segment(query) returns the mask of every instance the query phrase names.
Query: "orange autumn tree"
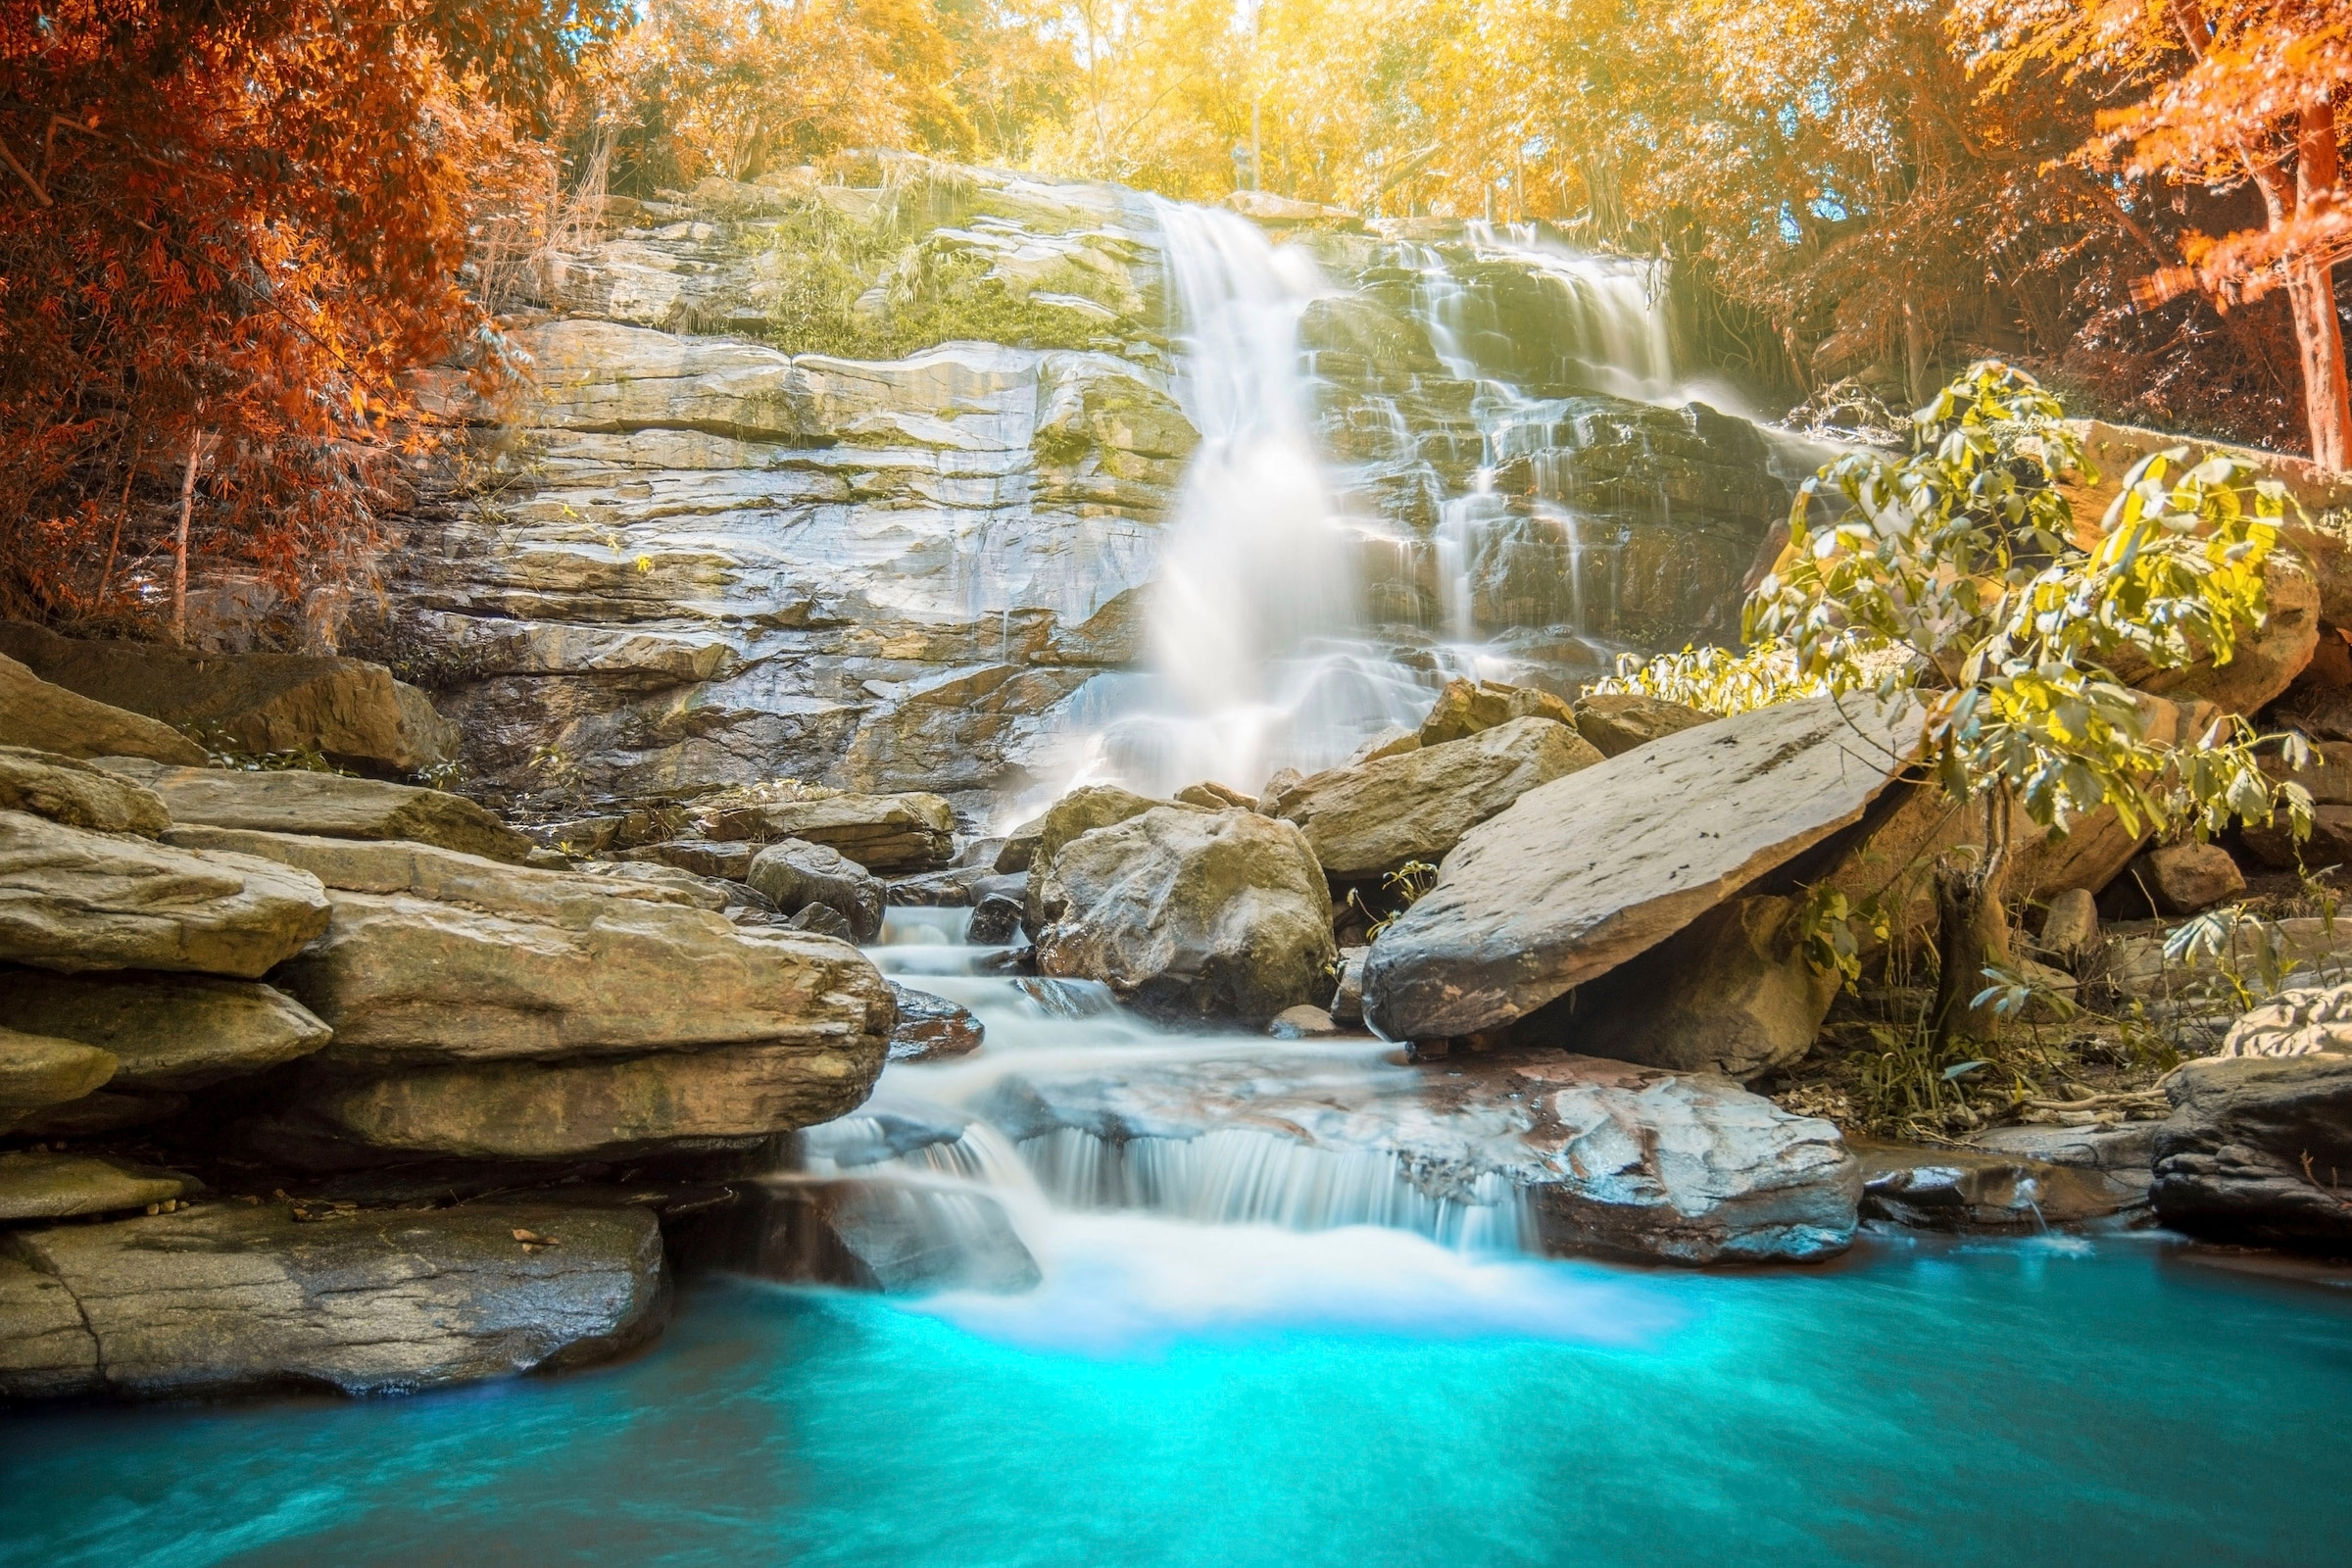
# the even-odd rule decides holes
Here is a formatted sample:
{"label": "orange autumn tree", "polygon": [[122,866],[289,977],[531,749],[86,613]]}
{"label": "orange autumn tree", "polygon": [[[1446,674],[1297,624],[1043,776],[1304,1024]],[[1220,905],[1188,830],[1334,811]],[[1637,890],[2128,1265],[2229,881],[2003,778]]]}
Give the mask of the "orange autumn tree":
{"label": "orange autumn tree", "polygon": [[608,13],[599,0],[57,0],[0,9],[0,613],[55,619],[151,620],[166,610],[172,569],[188,559],[257,573],[291,595],[347,570],[365,549],[398,479],[393,458],[417,435],[401,372],[454,350],[488,323],[466,296],[464,270],[478,171],[544,155],[517,135]]}
{"label": "orange autumn tree", "polygon": [[2352,468],[2352,415],[2333,268],[2352,251],[2352,195],[2344,187],[2342,152],[2352,119],[2337,112],[2352,87],[2352,12],[2339,0],[1966,0],[1954,22],[1984,41],[1977,62],[1998,93],[2030,66],[2054,66],[2071,79],[2107,79],[2146,93],[2136,104],[2100,114],[2097,135],[2075,154],[2080,162],[2153,184],[2183,182],[2220,190],[2251,184],[2260,196],[2266,222],[2216,237],[2193,233],[2184,238],[2182,263],[2156,270],[2138,290],[2149,304],[2201,290],[2225,306],[2284,289],[2294,324],[2313,457],[2328,468]]}

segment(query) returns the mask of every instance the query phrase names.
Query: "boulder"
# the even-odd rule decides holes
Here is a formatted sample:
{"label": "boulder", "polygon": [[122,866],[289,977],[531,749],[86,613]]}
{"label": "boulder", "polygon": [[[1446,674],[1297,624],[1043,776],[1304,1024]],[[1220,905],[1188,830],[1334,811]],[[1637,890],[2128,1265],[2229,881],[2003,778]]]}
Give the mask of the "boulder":
{"label": "boulder", "polygon": [[965,933],[966,941],[972,945],[993,947],[1009,945],[1019,937],[1024,906],[1020,900],[994,893],[976,904]]}
{"label": "boulder", "polygon": [[1384,1038],[1420,1040],[1471,1034],[1501,1027],[1655,945],[1740,890],[1855,820],[1907,760],[1917,744],[1917,710],[1884,710],[1869,697],[1818,698],[1771,707],[1675,734],[1531,791],[1495,817],[1470,831],[1446,859],[1435,887],[1379,936],[1366,959],[1365,1019]]}
{"label": "boulder", "polygon": [[2042,952],[2070,964],[2096,946],[2099,934],[2095,901],[2090,891],[2082,889],[2065,889],[2050,897],[2036,943]]}
{"label": "boulder", "polygon": [[166,723],[93,700],[42,679],[18,661],[0,654],[0,744],[76,758],[127,755],[178,765],[201,765],[208,760],[203,748]]}
{"label": "boulder", "polygon": [[944,998],[894,983],[890,987],[897,1005],[897,1022],[888,1041],[889,1061],[922,1062],[965,1055],[982,1046],[985,1028],[970,1010]]}
{"label": "boulder", "polygon": [[2328,1054],[2352,1054],[2352,985],[2291,987],[2280,991],[2248,1010],[2232,1024],[2218,1054],[2227,1057],[2277,1057]]}
{"label": "boulder", "polygon": [[203,1184],[176,1172],[142,1166],[106,1156],[45,1152],[0,1152],[0,1224],[122,1212],[178,1200],[197,1191]]}
{"label": "boulder", "polygon": [[855,944],[857,937],[848,917],[828,904],[813,901],[783,921],[786,928],[836,939],[842,942]]}
{"label": "boulder", "polygon": [[114,1074],[116,1063],[111,1054],[81,1042],[21,1031],[15,1027],[0,1026],[0,1131],[5,1131],[12,1119],[24,1113],[78,1100],[103,1086]]}
{"label": "boulder", "polygon": [[204,1087],[307,1055],[322,1047],[331,1035],[327,1026],[292,999],[262,983],[193,975],[146,974],[59,975],[30,970],[0,970],[0,1012],[31,1031],[102,1050],[117,1058],[110,1088],[132,1091],[183,1091]]}
{"label": "boulder", "polygon": [[1324,997],[1336,956],[1328,885],[1298,827],[1243,810],[1213,812],[1160,806],[1124,821],[1084,834],[1062,846],[1031,888],[1046,920],[1036,929],[1039,971],[1046,976],[1103,980],[1123,1002],[1160,1019],[1220,1018],[1260,1025],[1285,1008]]}
{"label": "boulder", "polygon": [[940,796],[918,793],[880,795],[808,792],[809,798],[733,803],[726,799],[695,808],[694,819],[706,838],[769,843],[796,838],[832,848],[874,873],[895,873],[945,867],[954,858],[954,808]]}
{"label": "boulder", "polygon": [[[1019,828],[1007,843],[1007,855],[1013,855],[1012,845],[1025,846],[1018,856],[1028,878],[1024,894],[1025,922],[1032,933],[1042,930],[1047,920],[1039,899],[1054,856],[1069,843],[1088,832],[1121,822],[1171,803],[1141,796],[1114,785],[1084,786],[1060,798],[1036,821],[1034,834]],[[1004,857],[998,861],[1000,873],[1004,870]]]}
{"label": "boulder", "polygon": [[88,698],[185,729],[201,730],[248,754],[315,750],[339,765],[407,773],[450,760],[458,750],[459,736],[419,690],[397,681],[383,665],[336,657],[267,654],[214,655],[149,644],[73,640],[22,623],[0,623],[0,653],[21,661],[40,677]]}
{"label": "boulder", "polygon": [[1230,808],[1255,809],[1255,798],[1213,781],[1201,781],[1177,791],[1173,798],[1176,803],[1194,806],[1212,810]]}
{"label": "boulder", "polygon": [[1592,694],[1580,697],[1573,706],[1573,720],[1580,734],[1604,757],[1615,757],[1661,738],[1713,721],[1718,716],[1696,709],[1639,694]]}
{"label": "boulder", "polygon": [[[540,1061],[497,1060],[449,1067],[409,1067],[388,1076],[359,1076],[322,1062],[305,1068],[285,1125],[295,1132],[324,1131],[337,1164],[351,1146],[384,1154],[473,1159],[543,1161],[749,1149],[778,1135],[844,1115],[863,1102],[883,1064],[891,1015],[885,991],[871,1031],[825,1037],[812,1025],[801,1037],[652,1053],[615,1059]],[[263,1145],[300,1163],[320,1163],[316,1143],[277,1142],[286,1135],[272,1128],[257,1134]],[[774,938],[856,957],[855,950],[808,934],[774,932]]]}
{"label": "boulder", "polygon": [[[2323,800],[2314,806],[2310,835],[2299,843],[2293,837],[2284,813],[2279,813],[2271,824],[2241,827],[2240,839],[2265,865],[2281,870],[2352,863],[2352,805]],[[2144,900],[2140,901],[2140,909],[2147,907]]]}
{"label": "boulder", "polygon": [[1789,897],[1747,897],[1731,900],[1704,913],[1689,927],[1512,1026],[1513,1040],[1572,1049],[1587,1054],[1675,1070],[1718,1073],[1742,1080],[1799,1060],[1811,1050],[1839,984],[1838,974],[1814,968],[1805,955],[1798,900]]}
{"label": "boulder", "polygon": [[1276,814],[1299,824],[1327,876],[1342,880],[1373,878],[1416,858],[1436,864],[1474,827],[1502,810],[1528,791],[1603,760],[1573,729],[1548,717],[1525,717],[1481,730],[1464,739],[1435,743],[1358,766],[1329,770],[1306,777],[1275,797]]}
{"label": "boulder", "polygon": [[501,906],[334,890],[332,920],[323,936],[274,978],[336,1031],[322,1060],[368,1067],[694,1050],[743,1042],[815,1053],[837,1050],[878,1065],[891,1007],[879,974],[854,948],[775,928],[745,929],[712,911],[608,895],[549,903],[538,888]]}
{"label": "boulder", "polygon": [[2167,1225],[2206,1239],[2333,1252],[2352,1252],[2352,1054],[2322,1054],[2282,1057],[2242,1056],[2192,1060],[2174,1072],[2165,1085],[2175,1112],[2155,1133],[2152,1197],[2158,1215]]}
{"label": "boulder", "polygon": [[702,875],[674,866],[644,862],[588,860],[574,863],[530,865],[531,869],[561,871],[624,885],[628,895],[705,909],[748,908],[772,913],[772,906],[764,896],[741,883]]}
{"label": "boulder", "polygon": [[1792,1115],[1722,1078],[1670,1073],[1560,1053],[1499,1054],[1412,1066],[1324,1055],[1269,1060],[1262,1048],[1250,1055],[1058,1069],[1044,1065],[1006,1074],[974,1105],[984,1119],[1021,1143],[1048,1195],[1080,1207],[1117,1201],[1206,1223],[1275,1223],[1307,1230],[1369,1222],[1418,1230],[1457,1244],[1689,1263],[1818,1259],[1844,1250],[1855,1232],[1861,1173],[1833,1124]]}
{"label": "boulder", "polygon": [[153,792],[100,768],[59,755],[11,746],[0,746],[0,809],[17,810],[97,832],[136,834],[151,838],[160,835],[172,822],[167,807]]}
{"label": "boulder", "polygon": [[317,878],[262,859],[230,854],[193,852],[127,836],[92,833],[21,812],[0,810],[0,960],[63,971],[139,968],[257,977],[306,946],[326,925],[327,900]]}
{"label": "boulder", "polygon": [[872,941],[881,931],[886,901],[883,883],[851,858],[826,846],[790,838],[760,850],[751,864],[747,879],[751,886],[773,902],[779,912],[793,916],[812,905],[825,905],[839,914],[852,941]]}
{"label": "boulder", "polygon": [[2152,902],[2156,913],[2171,916],[2188,915],[2244,895],[2246,886],[2243,875],[2228,853],[2215,844],[2193,841],[2155,848],[2139,856],[2125,871],[2118,896],[2120,908]]}
{"label": "boulder", "polygon": [[1570,704],[1547,691],[1458,677],[1446,683],[1420,728],[1417,739],[1425,747],[1459,740],[1518,719],[1532,716],[1548,718],[1572,727],[1574,722]]}
{"label": "boulder", "polygon": [[2252,715],[2280,696],[2311,662],[2319,640],[2320,589],[2312,573],[2286,556],[2275,557],[2265,576],[2271,609],[2263,627],[2240,637],[2230,661],[2218,664],[2208,658],[2178,668],[2157,669],[2126,649],[2112,662],[2113,672],[2123,684],[2180,702],[2202,700],[2231,713]]}
{"label": "boulder", "polygon": [[1348,760],[1346,765],[1351,767],[1414,750],[1422,744],[1418,730],[1397,726],[1380,732],[1362,744]]}
{"label": "boulder", "polygon": [[193,1396],[311,1388],[358,1396],[402,1393],[544,1368],[573,1366],[625,1350],[659,1331],[666,1288],[660,1229],[650,1210],[492,1201],[428,1211],[368,1212],[299,1222],[286,1206],[207,1202],[174,1214],[16,1233],[0,1255],[0,1397]]}
{"label": "boulder", "polygon": [[493,909],[555,912],[577,910],[584,903],[621,899],[716,911],[729,902],[725,886],[664,866],[590,862],[565,870],[523,866],[414,842],[349,840],[222,828],[176,826],[167,832],[167,842],[181,848],[263,858],[314,876],[326,888],[357,893],[408,895]]}
{"label": "boulder", "polygon": [[105,765],[150,788],[163,799],[175,823],[338,839],[416,842],[519,865],[535,846],[471,800],[443,791],[310,771],[247,771],[214,768],[171,768],[110,758]]}
{"label": "boulder", "polygon": [[751,863],[761,846],[745,841],[715,841],[691,838],[665,841],[616,853],[625,861],[661,863],[706,877],[749,883]]}

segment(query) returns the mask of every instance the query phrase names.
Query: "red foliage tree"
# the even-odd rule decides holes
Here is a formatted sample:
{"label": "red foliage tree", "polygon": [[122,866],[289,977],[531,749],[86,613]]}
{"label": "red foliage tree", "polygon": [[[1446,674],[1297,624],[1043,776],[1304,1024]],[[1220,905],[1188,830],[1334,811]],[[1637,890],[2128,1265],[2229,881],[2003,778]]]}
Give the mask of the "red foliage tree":
{"label": "red foliage tree", "polygon": [[46,8],[0,7],[0,612],[58,619],[153,615],[162,562],[184,527],[186,554],[254,570],[290,593],[347,569],[369,542],[397,466],[387,461],[419,439],[401,372],[450,352],[487,321],[465,294],[463,272],[478,170],[543,154],[519,140],[586,32],[611,22],[607,0],[53,0]]}

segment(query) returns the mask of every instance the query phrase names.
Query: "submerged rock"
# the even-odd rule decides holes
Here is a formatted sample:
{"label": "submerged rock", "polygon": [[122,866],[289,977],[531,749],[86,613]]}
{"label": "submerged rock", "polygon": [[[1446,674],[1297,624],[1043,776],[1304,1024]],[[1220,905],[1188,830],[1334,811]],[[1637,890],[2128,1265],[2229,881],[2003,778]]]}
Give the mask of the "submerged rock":
{"label": "submerged rock", "polygon": [[2185,1063],[2165,1084],[2175,1113],[2155,1131],[2152,1199],[2164,1223],[2206,1239],[2332,1252],[2352,1252],[2352,1055],[2332,1053],[2285,1057],[2202,1058]]}
{"label": "submerged rock", "polygon": [[0,654],[0,744],[81,759],[104,756],[139,757],[176,765],[202,765],[207,760],[204,749],[171,726],[141,714],[92,700],[42,678],[18,661]]}
{"label": "submerged rock", "polygon": [[1260,1025],[1287,1007],[1323,1000],[1336,956],[1328,886],[1298,827],[1249,811],[1158,807],[1120,823],[1087,832],[1064,845],[1030,885],[1047,923],[1037,936],[1038,966],[1049,977],[1103,980],[1123,1003],[1162,1019],[1224,1019]]}
{"label": "submerged rock", "polygon": [[985,1028],[970,1010],[946,999],[892,982],[890,989],[897,1005],[897,1021],[889,1039],[888,1055],[890,1061],[919,1062],[946,1059],[966,1054],[982,1046]]}
{"label": "submerged rock", "polygon": [[0,972],[0,1012],[29,1030],[106,1052],[117,1059],[109,1087],[131,1091],[184,1091],[208,1086],[305,1056],[325,1045],[332,1031],[305,1007],[267,984],[203,976],[135,973],[69,975],[18,970]]}
{"label": "submerged rock", "polygon": [[0,959],[65,972],[134,967],[256,978],[305,946],[326,925],[327,902],[317,878],[262,859],[235,855],[196,853],[124,835],[91,833],[19,811],[0,810]]}
{"label": "submerged rock", "polygon": [[1861,1144],[1855,1148],[1864,1172],[1863,1214],[1909,1227],[1938,1230],[2034,1231],[2115,1215],[2144,1198],[2144,1187],[2108,1180],[2096,1169],[2045,1161],[2011,1151],[1928,1149],[1906,1145]]}
{"label": "submerged rock", "polygon": [[1367,959],[1364,992],[1366,1020],[1386,1038],[1427,1040],[1499,1028],[1658,943],[1740,889],[1854,820],[1902,766],[1916,741],[1916,710],[1884,715],[1871,699],[1824,697],[1756,710],[1675,734],[1529,792],[1503,812],[1468,833],[1445,864],[1435,888],[1379,936]]}
{"label": "submerged rock", "polygon": [[1043,1068],[1005,1075],[973,1107],[1017,1141],[1048,1191],[1065,1203],[1154,1208],[1204,1222],[1270,1222],[1313,1229],[1359,1222],[1396,1225],[1457,1241],[1516,1242],[1545,1252],[1706,1262],[1816,1259],[1844,1250],[1856,1226],[1861,1171],[1832,1123],[1797,1117],[1721,1078],[1661,1072],[1564,1053],[1536,1053],[1400,1067],[1310,1057],[1141,1062],[1113,1073]]}
{"label": "submerged rock", "polygon": [[244,771],[215,768],[173,768],[110,758],[107,764],[157,793],[176,822],[210,827],[341,839],[410,841],[519,865],[535,846],[472,800],[438,790],[309,771]]}
{"label": "submerged rock", "polygon": [[284,1206],[209,1202],[169,1215],[15,1233],[0,1243],[0,1397],[213,1396],[309,1388],[358,1395],[394,1394],[591,1361],[627,1349],[659,1330],[666,1284],[660,1228],[648,1209],[486,1202],[428,1211],[364,1212],[302,1223]]}
{"label": "submerged rock", "polygon": [[697,1228],[685,1247],[692,1263],[772,1279],[898,1294],[960,1290],[1014,1292],[1037,1286],[1043,1275],[998,1200],[984,1193],[887,1180],[823,1180],[771,1178],[740,1185],[738,1201],[723,1216]]}
{"label": "submerged rock", "polygon": [[1344,880],[1373,878],[1416,858],[1435,864],[1472,828],[1498,813],[1530,790],[1599,762],[1602,757],[1567,725],[1545,716],[1510,719],[1458,740],[1430,743],[1389,758],[1309,775],[1273,797],[1274,813],[1299,824],[1327,876]]}
{"label": "submerged rock", "polygon": [[336,657],[269,654],[208,655],[159,645],[74,640],[24,623],[0,623],[0,652],[22,662],[39,676],[89,698],[182,728],[198,728],[252,754],[314,749],[336,763],[407,773],[454,757],[460,736],[418,690],[395,680],[383,665]]}

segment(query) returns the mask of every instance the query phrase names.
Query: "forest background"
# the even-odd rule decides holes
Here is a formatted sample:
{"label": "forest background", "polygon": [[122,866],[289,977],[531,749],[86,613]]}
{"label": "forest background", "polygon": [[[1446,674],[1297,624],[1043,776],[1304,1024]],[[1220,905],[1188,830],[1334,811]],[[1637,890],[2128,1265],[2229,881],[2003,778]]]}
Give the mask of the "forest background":
{"label": "forest background", "polygon": [[1926,399],[1951,366],[1990,353],[2034,369],[2082,411],[2351,464],[2336,262],[2352,249],[2352,204],[2342,181],[2352,21],[2336,0],[0,0],[0,613],[83,622],[153,621],[157,562],[228,561],[297,590],[365,558],[439,433],[402,372],[454,356],[489,382],[506,375],[498,265],[592,231],[608,199],[830,169],[872,147],[1110,180],[1196,201],[1250,186],[1364,215],[1544,221],[1568,244],[1669,260],[1690,335],[1766,410],[1864,389],[1898,409]]}

